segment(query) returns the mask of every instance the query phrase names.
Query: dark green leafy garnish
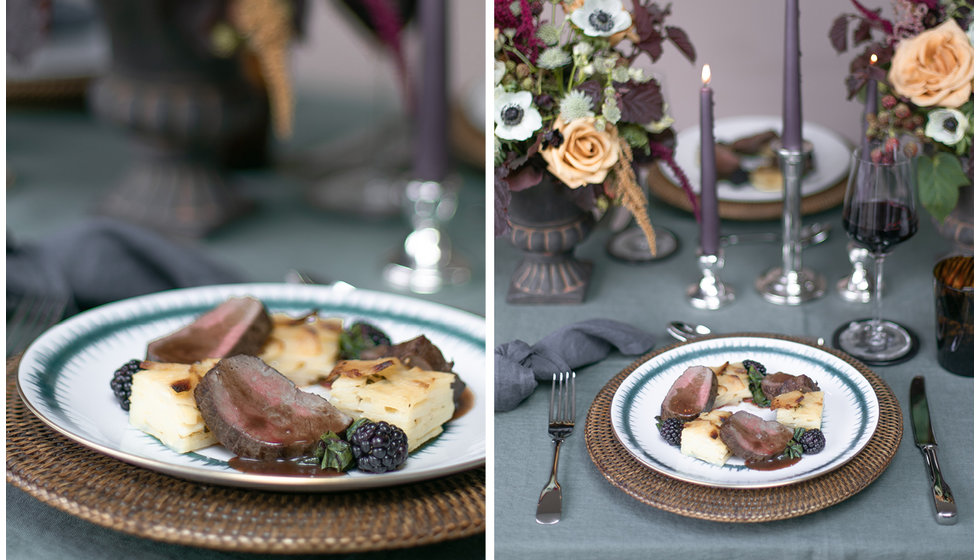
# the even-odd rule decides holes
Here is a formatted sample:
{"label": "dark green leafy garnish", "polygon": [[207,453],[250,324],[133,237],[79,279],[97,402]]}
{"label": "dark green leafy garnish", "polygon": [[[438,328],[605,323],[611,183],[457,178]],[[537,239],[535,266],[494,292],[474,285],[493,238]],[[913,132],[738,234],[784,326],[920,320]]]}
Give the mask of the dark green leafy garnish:
{"label": "dark green leafy garnish", "polygon": [[750,360],[745,360],[742,365],[748,370],[749,383],[749,387],[753,397],[753,401],[757,406],[766,407],[770,406],[770,401],[763,392],[761,386],[762,381],[765,375],[763,366],[762,371],[756,366],[762,365]]}
{"label": "dark green leafy garnish", "polygon": [[788,443],[786,448],[783,454],[790,458],[800,458],[803,454],[803,448],[798,439],[805,431],[801,428],[796,428],[792,437]]}
{"label": "dark green leafy garnish", "polygon": [[368,323],[362,322],[358,322],[342,332],[339,338],[339,357],[342,359],[360,359],[362,352],[377,346],[391,346],[391,339],[380,329]]}
{"label": "dark green leafy garnish", "polygon": [[361,425],[371,422],[369,418],[360,418],[353,421],[346,431],[345,434],[346,439],[349,441],[351,437]]}
{"label": "dark green leafy garnish", "polygon": [[355,464],[353,453],[349,443],[333,432],[328,432],[322,435],[314,453],[319,465],[323,469],[331,469],[343,472],[352,468]]}

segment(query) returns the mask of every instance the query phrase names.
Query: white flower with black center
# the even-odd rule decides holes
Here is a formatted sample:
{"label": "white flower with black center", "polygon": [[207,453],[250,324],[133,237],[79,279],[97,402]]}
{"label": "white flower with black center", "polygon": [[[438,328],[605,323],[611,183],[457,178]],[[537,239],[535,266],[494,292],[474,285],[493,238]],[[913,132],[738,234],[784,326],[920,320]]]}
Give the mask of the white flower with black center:
{"label": "white flower with black center", "polygon": [[931,111],[928,115],[925,129],[925,133],[929,138],[947,145],[953,146],[960,142],[964,137],[968,127],[968,119],[964,114],[955,109],[942,108]]}
{"label": "white flower with black center", "polygon": [[570,18],[573,24],[582,29],[585,35],[593,37],[607,37],[629,28],[632,23],[632,19],[629,13],[624,9],[620,0],[585,0],[583,6],[571,14]]}
{"label": "white flower with black center", "polygon": [[494,117],[496,125],[493,133],[499,138],[505,140],[524,140],[530,138],[534,132],[542,127],[542,117],[536,108],[532,106],[533,97],[529,91],[521,91],[513,93],[502,92],[495,96]]}

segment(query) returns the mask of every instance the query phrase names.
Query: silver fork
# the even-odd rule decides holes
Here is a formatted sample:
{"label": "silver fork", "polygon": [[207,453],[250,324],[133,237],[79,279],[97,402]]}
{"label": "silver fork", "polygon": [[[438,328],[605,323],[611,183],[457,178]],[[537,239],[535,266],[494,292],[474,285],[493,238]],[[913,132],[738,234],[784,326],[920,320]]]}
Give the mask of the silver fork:
{"label": "silver fork", "polygon": [[573,432],[575,417],[575,372],[564,372],[553,375],[551,395],[550,399],[548,432],[554,444],[554,456],[550,479],[542,491],[537,506],[536,521],[541,524],[554,524],[560,521],[562,506],[562,492],[561,487],[557,480],[557,473],[560,447],[565,438]]}
{"label": "silver fork", "polygon": [[28,293],[16,304],[12,312],[8,314],[6,325],[6,358],[23,352],[43,331],[61,320],[68,302],[66,297]]}

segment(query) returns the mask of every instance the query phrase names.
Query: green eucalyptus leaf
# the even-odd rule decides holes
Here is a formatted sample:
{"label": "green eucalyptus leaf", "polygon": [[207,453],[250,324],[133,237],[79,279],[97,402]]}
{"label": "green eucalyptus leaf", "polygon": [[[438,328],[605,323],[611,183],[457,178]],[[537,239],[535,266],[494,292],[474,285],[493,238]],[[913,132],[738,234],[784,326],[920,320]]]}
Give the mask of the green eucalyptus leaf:
{"label": "green eucalyptus leaf", "polygon": [[917,163],[917,171],[919,199],[923,207],[934,217],[938,220],[943,220],[955,207],[958,197],[958,187],[969,183],[969,179],[962,170],[959,158],[947,152],[939,152],[932,156],[919,156]]}

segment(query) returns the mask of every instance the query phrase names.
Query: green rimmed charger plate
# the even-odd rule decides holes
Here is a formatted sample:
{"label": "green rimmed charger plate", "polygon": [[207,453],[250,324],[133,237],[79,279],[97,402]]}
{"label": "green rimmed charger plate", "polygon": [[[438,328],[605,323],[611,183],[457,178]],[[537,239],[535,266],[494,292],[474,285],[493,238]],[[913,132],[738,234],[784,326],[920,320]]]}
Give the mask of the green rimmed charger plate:
{"label": "green rimmed charger plate", "polygon": [[[628,494],[646,504],[689,517],[730,522],[755,522],[789,518],[810,513],[840,502],[863,489],[883,472],[896,452],[902,435],[902,414],[896,398],[889,388],[863,364],[838,351],[809,344],[798,338],[763,334],[738,334],[725,336],[713,336],[673,345],[646,355],[618,374],[600,391],[589,410],[585,428],[586,443],[591,458],[606,479]],[[660,386],[654,381],[662,375],[670,377],[667,387],[677,378],[667,368],[693,365],[705,359],[704,365],[715,365],[714,360],[729,351],[738,353],[750,349],[777,362],[771,370],[778,370],[779,360],[803,360],[830,369],[820,373],[821,388],[843,391],[845,401],[855,396],[858,402],[851,403],[860,422],[842,450],[833,454],[834,466],[818,472],[801,460],[802,473],[776,475],[789,480],[763,482],[751,479],[753,473],[736,462],[726,467],[714,467],[723,483],[693,481],[709,474],[688,472],[682,467],[680,476],[671,476],[657,469],[669,469],[672,459],[655,448],[631,452],[620,438],[631,438],[623,424],[629,422],[630,412],[623,409],[629,401],[637,421],[649,412],[640,408],[655,399]],[[635,445],[643,445],[645,436],[634,433]],[[731,478],[751,477],[732,485]],[[675,456],[680,456],[679,450],[665,445]],[[649,419],[659,413],[659,400]],[[647,462],[659,461],[656,468]],[[878,422],[872,421],[876,409]],[[614,427],[620,423],[620,434]]]}

